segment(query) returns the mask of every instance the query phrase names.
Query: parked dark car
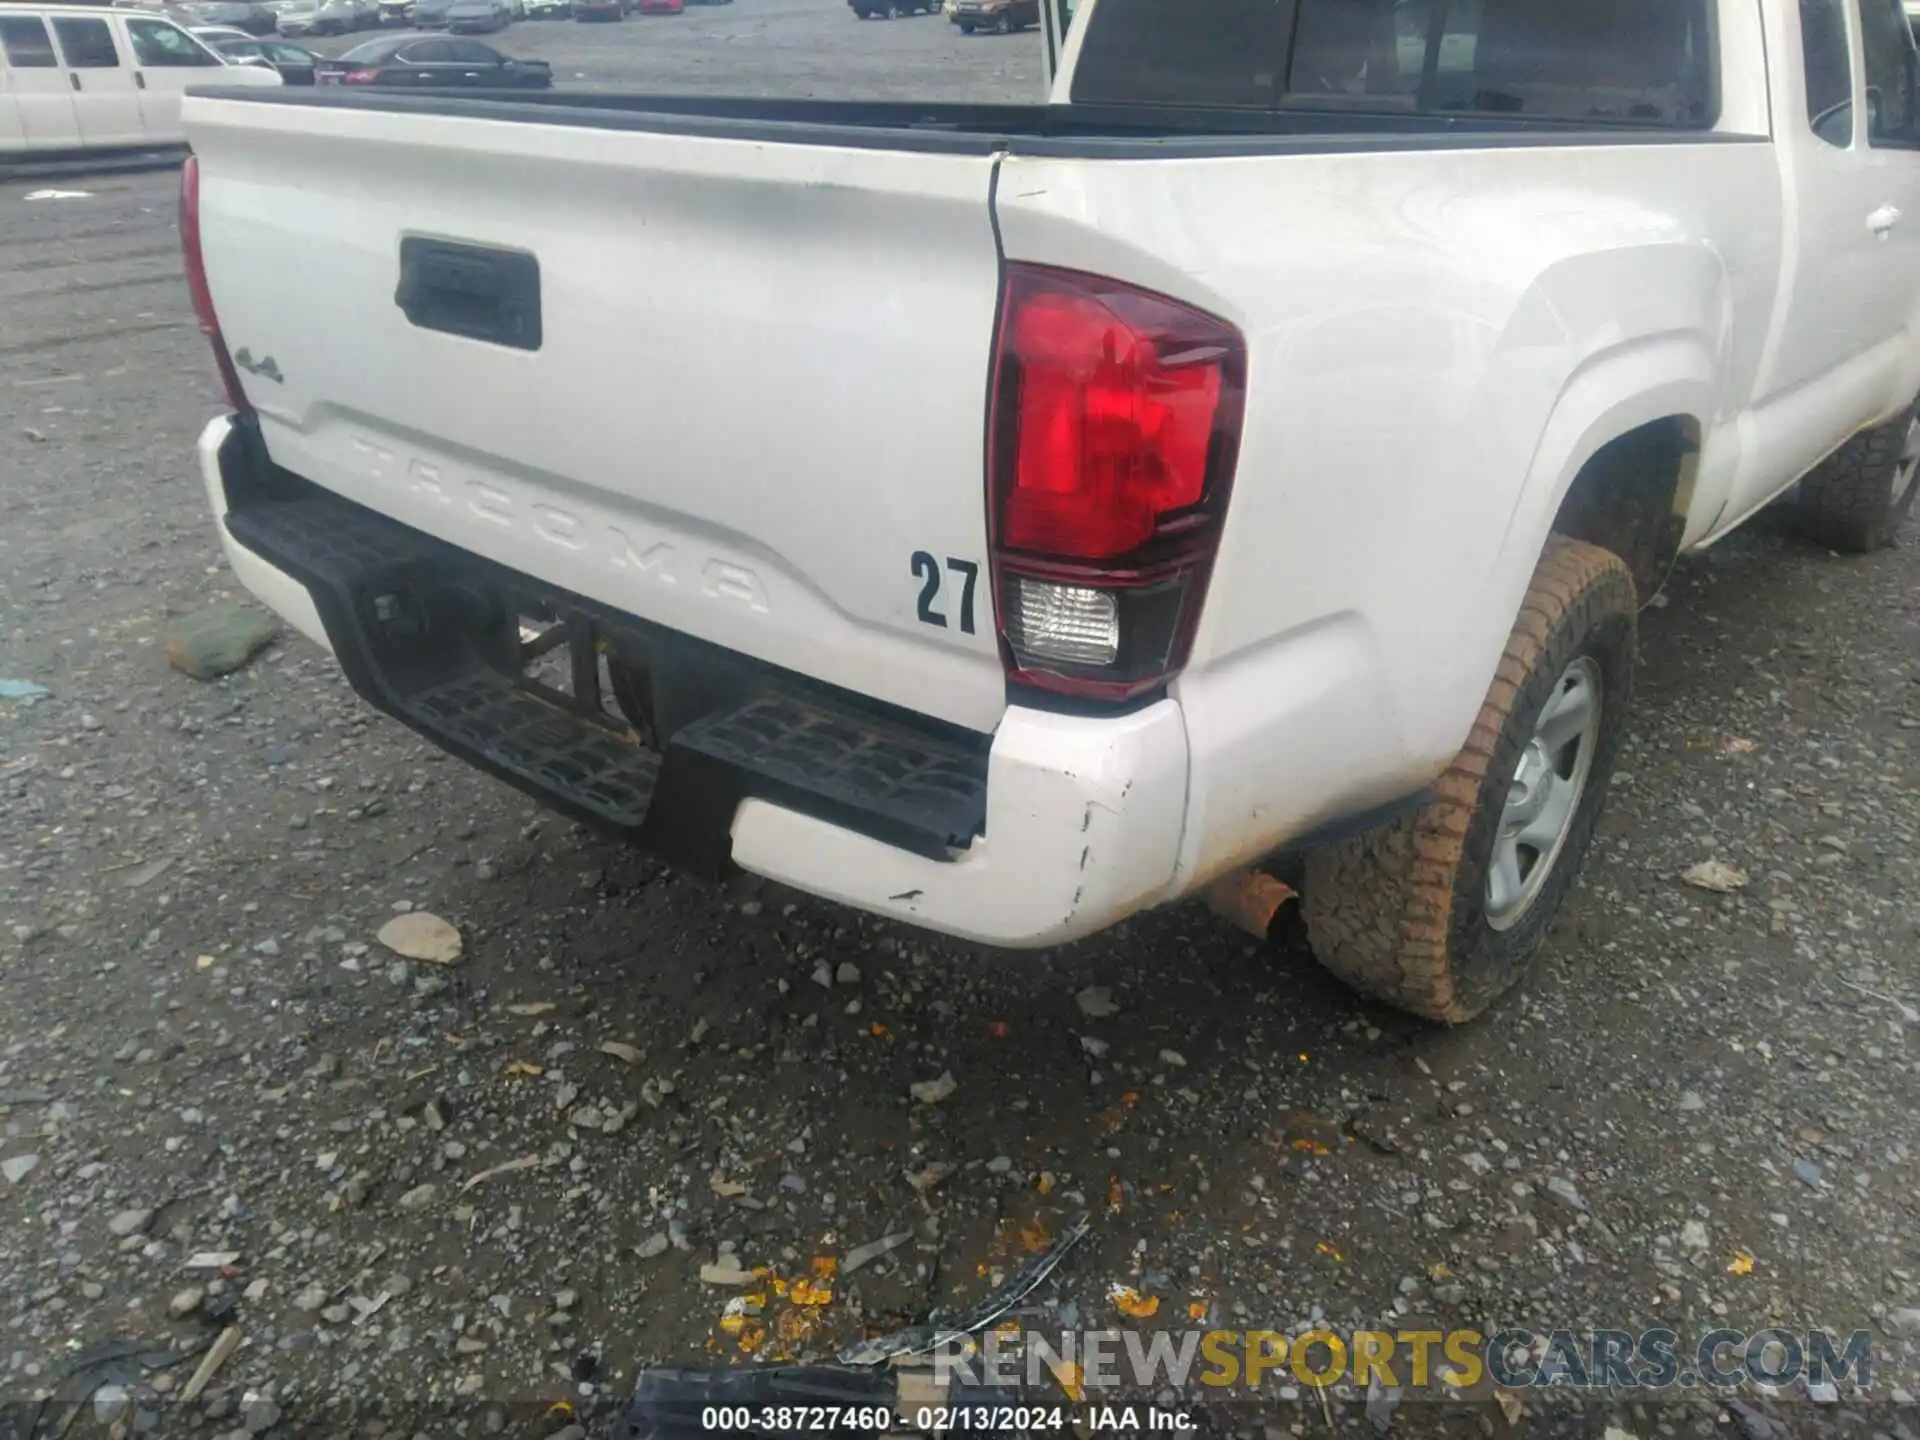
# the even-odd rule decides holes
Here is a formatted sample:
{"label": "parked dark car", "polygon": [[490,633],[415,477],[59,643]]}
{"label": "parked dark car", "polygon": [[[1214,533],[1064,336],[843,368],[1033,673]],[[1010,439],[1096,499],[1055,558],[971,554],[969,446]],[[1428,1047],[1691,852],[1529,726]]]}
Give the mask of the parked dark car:
{"label": "parked dark car", "polygon": [[511,58],[478,41],[449,37],[393,36],[365,42],[335,60],[322,61],[316,77],[320,85],[344,84],[388,88],[552,88],[552,71],[547,61]]}
{"label": "parked dark car", "polygon": [[274,13],[261,5],[240,0],[198,0],[181,8],[194,26],[229,26],[255,36],[268,36],[275,33],[276,19]]}
{"label": "parked dark car", "polygon": [[624,20],[632,7],[627,0],[572,0],[570,14],[575,21],[607,20],[612,21]]}
{"label": "parked dark car", "polygon": [[446,27],[448,14],[454,0],[414,0],[407,13],[407,22],[418,28],[438,29]]}
{"label": "parked dark car", "polygon": [[315,83],[317,67],[323,63],[321,56],[282,40],[228,40],[215,43],[214,48],[229,59],[251,63],[262,63],[278,71],[285,85],[311,86]]}
{"label": "parked dark car", "polygon": [[937,13],[941,8],[943,0],[847,0],[856,17],[862,20],[872,18],[891,19],[914,13]]}
{"label": "parked dark car", "polygon": [[949,19],[965,33],[984,30],[1005,34],[1040,22],[1039,0],[955,0]]}

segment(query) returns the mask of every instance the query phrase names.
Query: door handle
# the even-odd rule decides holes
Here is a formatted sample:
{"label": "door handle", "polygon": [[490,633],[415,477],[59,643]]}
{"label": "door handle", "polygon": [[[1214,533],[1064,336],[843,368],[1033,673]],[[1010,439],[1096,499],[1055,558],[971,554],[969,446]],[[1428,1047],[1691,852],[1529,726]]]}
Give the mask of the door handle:
{"label": "door handle", "polygon": [[143,90],[147,87],[143,71],[135,70],[133,76],[136,87]]}
{"label": "door handle", "polygon": [[1884,237],[1889,234],[1902,218],[1902,212],[1894,205],[1886,205],[1872,212],[1867,218],[1867,228],[1877,236]]}
{"label": "door handle", "polygon": [[82,88],[82,83],[79,74],[73,71],[69,71],[69,76],[71,89],[79,92]]}

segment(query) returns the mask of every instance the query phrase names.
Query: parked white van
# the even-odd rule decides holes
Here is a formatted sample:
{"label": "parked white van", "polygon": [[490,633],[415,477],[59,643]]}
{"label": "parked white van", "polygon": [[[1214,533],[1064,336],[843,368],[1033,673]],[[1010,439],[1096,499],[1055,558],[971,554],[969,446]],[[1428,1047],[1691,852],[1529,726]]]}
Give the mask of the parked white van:
{"label": "parked white van", "polygon": [[0,3],[0,157],[184,145],[180,114],[181,97],[190,84],[279,85],[279,75],[266,67],[232,65],[174,21],[162,16],[101,7]]}

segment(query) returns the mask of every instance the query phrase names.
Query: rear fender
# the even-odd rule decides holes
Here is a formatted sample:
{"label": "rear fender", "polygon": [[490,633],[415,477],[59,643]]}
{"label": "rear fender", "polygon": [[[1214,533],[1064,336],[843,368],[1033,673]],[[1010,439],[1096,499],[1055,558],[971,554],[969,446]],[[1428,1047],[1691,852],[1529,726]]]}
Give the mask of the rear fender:
{"label": "rear fender", "polygon": [[1714,363],[1702,336],[1677,333],[1631,341],[1588,359],[1561,394],[1545,426],[1525,486],[1518,497],[1501,544],[1500,568],[1530,577],[1563,502],[1585,466],[1609,443],[1643,426],[1671,416],[1707,417],[1715,407]]}
{"label": "rear fender", "polygon": [[[1522,483],[1512,501],[1489,587],[1479,669],[1491,676],[1563,502],[1587,463],[1607,444],[1646,424],[1674,416],[1691,417],[1707,432],[1723,405],[1728,347],[1725,275],[1721,260],[1705,246],[1664,244],[1578,256],[1542,274],[1516,309],[1487,377],[1488,396],[1522,397],[1544,389],[1536,360],[1532,377],[1521,372],[1544,344],[1574,358],[1547,404],[1513,406],[1522,424],[1530,411],[1538,428]],[[1695,509],[1720,503],[1712,493],[1732,467],[1718,465],[1690,500]],[[1462,717],[1461,739],[1473,717]]]}

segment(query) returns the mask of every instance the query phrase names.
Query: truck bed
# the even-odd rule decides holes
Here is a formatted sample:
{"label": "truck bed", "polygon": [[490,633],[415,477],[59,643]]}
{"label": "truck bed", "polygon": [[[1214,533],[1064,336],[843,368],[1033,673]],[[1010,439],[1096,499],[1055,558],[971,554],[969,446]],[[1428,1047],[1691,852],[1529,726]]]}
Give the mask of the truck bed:
{"label": "truck bed", "polygon": [[1537,117],[1403,115],[1287,109],[1267,110],[1100,104],[940,104],[602,92],[514,91],[419,95],[322,88],[243,92],[222,87],[194,92],[267,104],[421,115],[462,116],[489,120],[706,137],[944,153],[1103,158],[1176,158],[1269,153],[1604,144],[1688,145],[1765,139],[1759,136],[1595,122],[1582,124]]}

